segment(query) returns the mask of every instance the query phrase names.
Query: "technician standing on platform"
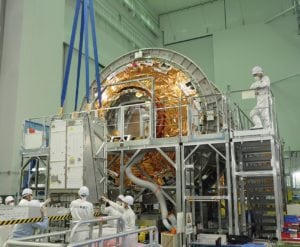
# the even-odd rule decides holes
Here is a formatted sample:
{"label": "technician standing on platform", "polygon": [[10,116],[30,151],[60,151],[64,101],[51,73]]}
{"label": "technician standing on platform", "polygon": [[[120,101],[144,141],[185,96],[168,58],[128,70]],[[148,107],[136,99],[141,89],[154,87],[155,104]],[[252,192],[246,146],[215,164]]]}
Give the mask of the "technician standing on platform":
{"label": "technician standing on platform", "polygon": [[254,66],[252,70],[252,74],[255,80],[255,82],[251,85],[250,89],[255,89],[256,91],[257,99],[257,103],[256,105],[250,113],[250,115],[251,119],[254,124],[254,128],[253,126],[252,129],[265,128],[269,128],[270,126],[270,106],[269,96],[270,94],[270,80],[268,76],[264,75],[262,68],[258,66]]}

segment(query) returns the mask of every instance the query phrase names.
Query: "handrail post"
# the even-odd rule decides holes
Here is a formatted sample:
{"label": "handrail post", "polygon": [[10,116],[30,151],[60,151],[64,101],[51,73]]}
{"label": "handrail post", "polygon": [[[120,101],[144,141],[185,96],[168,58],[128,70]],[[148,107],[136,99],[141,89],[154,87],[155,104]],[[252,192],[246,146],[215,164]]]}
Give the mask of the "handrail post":
{"label": "handrail post", "polygon": [[230,103],[231,102],[230,95],[230,85],[227,85],[227,89],[225,95],[226,104],[225,102],[226,108],[226,117],[228,131],[229,130],[234,128],[234,126],[231,126],[232,122],[231,120]]}
{"label": "handrail post", "polygon": [[158,232],[157,228],[154,233],[155,239],[155,241],[158,245],[159,241],[158,239],[159,239]]}
{"label": "handrail post", "polygon": [[152,244],[153,244],[153,230],[151,230],[153,229],[149,230],[149,243]]}
{"label": "handrail post", "polygon": [[[93,237],[93,224],[89,224],[89,238],[92,239]],[[89,247],[92,247],[91,243],[90,245],[89,243]]]}
{"label": "handrail post", "polygon": [[[67,246],[72,247],[83,246],[91,244],[99,243],[103,243],[104,241],[112,239],[116,239],[116,240],[121,237],[122,237],[123,241],[121,246],[124,246],[125,240],[126,237],[130,235],[138,233],[144,231],[149,231],[149,234],[150,244],[155,245],[153,244],[158,244],[158,231],[156,226],[150,226],[152,227],[141,228],[136,230],[124,231],[115,235],[106,236],[96,239],[92,239],[79,242],[75,243],[71,243]],[[152,232],[155,231],[155,238],[153,238],[154,233]],[[117,244],[117,242],[115,246],[119,246]]]}
{"label": "handrail post", "polygon": [[[92,224],[100,221],[101,222],[109,220],[116,220],[116,219],[122,222],[122,225],[124,225],[124,221],[121,217],[117,217],[107,216],[109,217],[104,217],[93,219],[85,220],[81,220],[77,221],[75,225],[73,227],[70,234],[70,243],[72,243],[73,238],[76,232],[79,227],[79,226],[87,224]],[[124,231],[124,227],[121,227],[122,231]]]}
{"label": "handrail post", "polygon": [[99,221],[98,224],[98,237],[101,237],[102,235],[102,225],[103,227],[102,221]]}

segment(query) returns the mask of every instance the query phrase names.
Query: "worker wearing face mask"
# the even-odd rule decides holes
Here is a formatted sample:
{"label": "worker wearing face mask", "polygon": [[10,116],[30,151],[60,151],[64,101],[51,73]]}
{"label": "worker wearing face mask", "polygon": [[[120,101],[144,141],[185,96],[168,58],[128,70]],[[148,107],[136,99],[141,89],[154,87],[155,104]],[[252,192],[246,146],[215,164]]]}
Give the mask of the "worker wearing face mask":
{"label": "worker wearing face mask", "polygon": [[5,199],[5,205],[10,206],[14,206],[15,205],[15,201],[14,197],[11,196],[7,196]]}
{"label": "worker wearing face mask", "polygon": [[[105,197],[101,197],[104,201],[109,203],[113,208],[119,211],[122,215],[123,221],[124,219],[125,227],[126,231],[134,230],[135,228],[135,222],[136,216],[134,212],[131,207],[132,206],[134,201],[133,197],[128,195],[127,197],[126,195],[123,201],[124,203],[120,205],[112,201],[111,201]],[[126,237],[124,246],[136,246],[137,244],[137,234],[133,234]]]}
{"label": "worker wearing face mask", "polygon": [[252,70],[252,74],[255,80],[255,82],[251,85],[250,89],[255,89],[256,91],[257,99],[257,103],[250,113],[250,115],[251,119],[254,124],[254,128],[253,126],[252,129],[261,128],[269,128],[270,126],[269,108],[270,102],[269,98],[270,92],[270,80],[268,76],[264,75],[262,68],[258,66],[254,66]]}
{"label": "worker wearing face mask", "polygon": [[[3,226],[0,226],[0,246],[3,246],[4,244],[8,239],[11,234],[12,231],[14,227],[13,225],[7,225]],[[15,202],[14,198],[11,196],[7,196],[5,199],[5,205],[10,206],[14,206],[14,202]]]}
{"label": "worker wearing face mask", "polygon": [[[80,198],[75,200],[71,202],[70,207],[70,209],[72,217],[72,221],[77,221],[82,220],[93,219],[94,217],[94,211],[93,204],[87,201],[87,197],[89,196],[89,191],[88,187],[84,186],[83,186],[79,189],[78,194]],[[86,240],[89,238],[89,229],[87,224],[78,228],[78,232],[76,234],[73,239],[73,242],[81,241]]]}

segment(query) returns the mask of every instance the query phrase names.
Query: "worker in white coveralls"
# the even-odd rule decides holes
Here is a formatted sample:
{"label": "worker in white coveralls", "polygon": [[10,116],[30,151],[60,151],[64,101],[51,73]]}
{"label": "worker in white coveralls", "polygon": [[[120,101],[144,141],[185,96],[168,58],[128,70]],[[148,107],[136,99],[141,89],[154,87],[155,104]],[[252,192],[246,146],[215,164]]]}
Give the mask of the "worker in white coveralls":
{"label": "worker in white coveralls", "polygon": [[269,107],[270,103],[269,99],[270,91],[270,80],[268,76],[264,75],[262,68],[258,66],[254,66],[252,70],[252,74],[255,80],[255,82],[251,85],[250,89],[255,89],[256,91],[257,99],[257,103],[255,107],[251,110],[250,115],[251,119],[254,124],[254,128],[253,126],[252,129],[263,128],[269,128],[270,126],[270,118],[269,114],[270,110]]}
{"label": "worker in white coveralls", "polygon": [[[118,220],[108,220],[106,225],[104,225],[102,231],[102,235],[105,236],[115,235],[118,231]],[[106,208],[104,203],[102,206],[101,204],[101,213],[106,214],[109,216],[116,217],[121,217],[122,215],[122,213],[113,207],[109,205]],[[107,247],[116,246],[116,244],[117,244],[115,239],[112,239],[104,241],[103,246],[103,247]],[[121,206],[124,204],[124,199],[126,198],[122,195],[119,195],[116,200],[116,203]]]}
{"label": "worker in white coveralls", "polygon": [[43,206],[47,207],[46,206],[51,202],[51,200],[49,197],[45,202],[41,202],[38,200],[33,200],[33,191],[29,188],[25,188],[22,193],[22,198],[18,205],[21,206],[28,206],[29,202],[31,202],[36,205],[39,203],[41,208]]}
{"label": "worker in white coveralls", "polygon": [[[4,246],[4,242],[6,242],[11,234],[11,233],[13,229],[14,225],[7,225],[3,226],[0,226],[0,246]],[[5,199],[5,205],[8,206],[14,206],[15,198],[11,196],[7,196]]]}
{"label": "worker in white coveralls", "polygon": [[[108,206],[108,207],[101,208],[101,212],[104,214],[107,214],[108,216],[117,217],[121,216],[123,214],[117,210],[113,207],[112,206]],[[121,206],[124,202],[125,197],[123,195],[119,195],[116,200],[116,203]],[[117,228],[117,220],[111,220],[107,222],[109,227]],[[103,206],[105,206],[104,204]]]}
{"label": "worker in white coveralls", "polygon": [[29,202],[33,199],[33,191],[29,188],[25,188],[22,192],[22,198],[20,202],[19,201],[19,206],[28,206]]}
{"label": "worker in white coveralls", "polygon": [[[110,200],[105,197],[101,197],[104,201],[109,203],[112,207],[121,213],[125,224],[125,230],[128,231],[135,230],[135,224],[136,216],[134,212],[131,207],[132,206],[134,201],[133,197],[128,195],[127,197],[126,195],[123,201],[124,203],[121,205]],[[137,234],[132,234],[125,238],[125,245],[123,245],[127,247],[132,246],[136,246],[137,244]]]}
{"label": "worker in white coveralls", "polygon": [[[93,219],[94,217],[94,211],[93,204],[87,201],[87,197],[89,196],[89,191],[88,187],[84,186],[83,186],[79,189],[78,194],[80,198],[72,201],[70,205],[70,209],[72,217],[72,221],[77,221],[82,220]],[[89,229],[88,225],[82,225],[82,226],[78,228],[78,233],[77,231],[72,241],[74,242],[87,240],[89,237]]]}
{"label": "worker in white coveralls", "polygon": [[[41,208],[41,205],[39,201],[35,200],[26,200],[23,196],[23,198],[19,204],[19,206],[24,206],[33,207],[40,211],[42,220],[41,222],[20,224],[15,225],[11,235],[10,238],[19,238],[33,235],[35,230],[38,229],[44,230],[48,228],[49,223],[46,209],[43,205]],[[29,189],[25,189],[25,192],[30,192]],[[27,193],[21,193],[23,194],[21,195],[25,194]]]}

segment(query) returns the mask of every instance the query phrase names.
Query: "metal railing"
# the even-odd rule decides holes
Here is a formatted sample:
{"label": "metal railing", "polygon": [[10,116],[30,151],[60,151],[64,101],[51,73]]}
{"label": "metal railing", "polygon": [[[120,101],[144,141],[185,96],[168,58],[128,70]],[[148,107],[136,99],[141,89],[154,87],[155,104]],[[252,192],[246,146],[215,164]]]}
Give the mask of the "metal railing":
{"label": "metal railing", "polygon": [[144,139],[148,138],[153,135],[152,132],[152,121],[151,103],[139,103],[107,108],[101,108],[101,115],[106,119],[107,125],[108,135],[110,135],[112,142],[116,138],[120,138],[123,140],[131,140],[131,136],[132,137],[140,139]]}
{"label": "metal railing", "polygon": [[[37,151],[38,149],[42,152],[43,151],[47,152],[47,148],[49,147],[50,137],[50,133],[51,123],[55,120],[64,120],[71,119],[78,120],[86,118],[88,116],[98,117],[98,110],[92,110],[89,112],[84,111],[78,112],[66,113],[62,115],[56,115],[44,116],[33,118],[25,119],[23,123],[22,138],[22,151]],[[34,147],[31,143],[29,138],[32,136],[36,135],[34,142]]]}
{"label": "metal railing", "polygon": [[[144,246],[153,246],[151,247],[159,246],[158,241],[158,230],[156,226],[142,228],[135,230],[125,231],[125,225],[124,220],[120,217],[116,217],[108,216],[95,219],[86,220],[82,220],[74,222],[73,221],[74,225],[71,230],[42,234],[26,237],[15,239],[11,239],[6,242],[4,246],[8,247],[13,246],[23,246],[62,247],[92,246],[97,243],[100,244],[112,239],[116,239],[116,246],[125,247],[126,237],[141,232],[149,232],[149,244]],[[112,221],[117,219],[118,223],[116,229],[116,234],[106,236],[102,236],[103,222]],[[74,240],[74,238],[78,232],[86,232],[86,229],[82,229],[82,226],[88,226],[89,240],[80,241]],[[59,236],[64,236],[66,240],[66,238],[69,234],[69,243],[52,243],[48,241],[50,237]],[[93,239],[93,229],[94,226],[98,226],[98,231],[97,238]]]}
{"label": "metal railing", "polygon": [[[271,90],[263,91],[265,92],[260,92],[256,89],[245,89],[241,90],[229,91],[228,94],[229,109],[231,109],[230,120],[232,130],[248,130],[255,125],[254,124],[250,116],[252,111],[257,111],[261,114],[264,114],[266,117],[265,121],[266,122],[262,121],[263,129],[270,129],[274,133],[278,133],[277,118],[275,108],[275,101],[274,96]],[[256,96],[258,93],[267,99],[267,104],[264,106],[258,106]]]}
{"label": "metal railing", "polygon": [[49,247],[54,246],[60,247],[65,246],[67,245],[64,243],[51,243],[47,242],[47,239],[51,237],[58,236],[65,236],[71,232],[71,230],[67,230],[65,231],[48,233],[31,236],[15,239],[8,239],[4,245],[6,247],[8,247],[13,246],[11,247],[20,246],[45,246]]}
{"label": "metal railing", "polygon": [[[229,127],[234,130],[247,130],[254,126],[250,116],[250,112],[255,106],[257,89],[244,89],[242,90],[228,91],[227,96],[220,94],[215,94],[192,97],[187,97],[180,99],[152,101],[146,102],[135,102],[131,104],[93,110],[88,113],[83,111],[76,113],[78,118],[83,117],[87,114],[91,114],[101,118],[106,119],[106,126],[108,137],[118,138],[123,140],[157,138],[177,136],[181,137],[207,134],[220,132]],[[32,119],[25,121],[24,130],[24,137],[31,125],[38,131],[43,131],[43,143],[42,147],[48,147],[49,126],[52,120],[57,119],[67,119],[74,118],[74,114],[70,113],[62,116],[55,116]],[[276,114],[274,104],[274,96],[270,90],[268,94],[268,104],[267,109],[270,122],[270,127],[275,133],[278,132]]]}
{"label": "metal railing", "polygon": [[226,99],[221,93],[194,97],[186,97],[181,99],[161,100],[157,100],[154,102],[138,102],[130,104],[100,109],[101,116],[106,119],[107,123],[108,134],[111,141],[119,140],[126,141],[134,139],[160,138],[167,137],[178,137],[207,134],[212,133],[217,133],[228,127],[227,116],[227,110]]}
{"label": "metal railing", "polygon": [[[58,119],[79,119],[84,117],[89,114],[106,120],[106,128],[108,137],[112,140],[116,140],[120,139],[124,141],[135,139],[162,138],[163,137],[178,137],[207,134],[212,133],[218,133],[227,127],[227,107],[225,97],[221,94],[213,94],[194,97],[190,97],[168,100],[160,100],[145,102],[133,102],[132,104],[120,105],[113,107],[103,108],[86,112],[85,111],[66,114],[61,116],[57,115],[31,119],[25,121],[24,130],[24,138],[29,128],[27,124],[33,125],[33,130],[39,132],[41,128],[43,132],[43,143],[40,147],[48,147],[50,127],[52,121]],[[34,128],[35,125],[39,128]]]}
{"label": "metal railing", "polygon": [[[77,247],[94,244],[99,243],[101,244],[102,243],[105,241],[113,239],[123,238],[123,240],[128,236],[134,234],[136,234],[140,232],[149,232],[149,244],[143,246],[156,247],[160,246],[158,242],[158,230],[156,226],[150,226],[152,227],[148,227],[135,230],[128,231],[109,236],[101,237],[97,239],[93,239],[80,242],[76,243],[72,243],[67,246],[70,247]],[[123,241],[119,244],[121,245],[115,245],[121,247],[123,246],[130,247],[123,242],[125,241]]]}
{"label": "metal railing", "polygon": [[187,107],[187,116],[188,126],[187,135],[191,136],[194,135],[201,135],[205,134],[222,132],[225,129],[227,129],[227,107],[226,98],[221,94],[209,94],[211,95],[206,95],[194,97],[189,97]]}
{"label": "metal railing", "polygon": [[233,115],[235,118],[234,120],[233,118],[234,128],[235,129],[240,130],[244,130],[249,129],[254,125],[252,121],[249,116],[245,113],[237,103],[234,103],[233,114]]}
{"label": "metal railing", "polygon": [[[75,113],[78,118],[91,114],[101,118],[106,119],[107,134],[111,137],[118,137],[124,140],[139,139],[156,138],[177,136],[181,137],[186,136],[201,135],[211,133],[217,133],[229,127],[234,130],[245,130],[250,129],[253,124],[249,114],[256,104],[256,95],[257,89],[244,89],[242,90],[228,91],[227,96],[220,94],[203,95],[201,96],[180,98],[172,101],[168,100],[164,100],[144,102],[138,102],[127,105],[121,105],[114,107],[104,108],[92,110],[88,113],[84,111]],[[49,131],[49,126],[52,120],[57,119],[69,119],[74,118],[74,112],[60,116],[56,115],[54,116],[37,118],[26,120],[24,126],[24,141],[26,133],[32,126],[35,130],[43,132],[43,142],[42,147],[48,147]],[[274,129],[275,134],[278,130],[277,125],[277,119],[274,104],[274,97],[271,91],[268,92],[268,113],[270,121],[270,128]],[[134,130],[132,135],[130,130]]]}

